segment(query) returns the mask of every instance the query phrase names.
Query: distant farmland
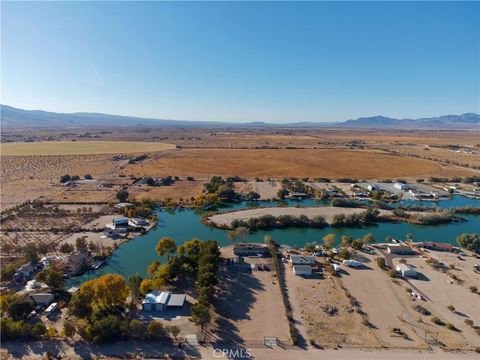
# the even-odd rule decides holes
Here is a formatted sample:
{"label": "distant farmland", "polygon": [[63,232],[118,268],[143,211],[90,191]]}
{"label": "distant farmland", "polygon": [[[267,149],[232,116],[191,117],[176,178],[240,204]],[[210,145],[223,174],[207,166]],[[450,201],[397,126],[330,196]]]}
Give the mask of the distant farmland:
{"label": "distant farmland", "polygon": [[6,143],[1,143],[1,155],[29,156],[38,155],[77,155],[100,154],[133,153],[162,151],[176,148],[174,144],[150,142],[118,141],[49,141],[45,142],[32,142],[28,143],[24,142]]}

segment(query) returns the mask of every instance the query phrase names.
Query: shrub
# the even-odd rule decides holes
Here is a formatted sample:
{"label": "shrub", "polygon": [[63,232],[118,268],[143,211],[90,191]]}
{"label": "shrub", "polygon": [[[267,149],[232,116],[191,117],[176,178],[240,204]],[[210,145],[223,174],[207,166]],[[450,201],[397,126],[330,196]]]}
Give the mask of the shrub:
{"label": "shrub", "polygon": [[446,323],[446,328],[453,331],[458,331],[460,330],[453,325],[454,324],[449,323],[447,325]]}
{"label": "shrub", "polygon": [[441,326],[445,326],[445,324],[440,318],[436,317],[432,317],[431,320],[431,321],[437,325]]}
{"label": "shrub", "polygon": [[475,286],[470,286],[469,288],[471,292],[476,293],[478,292],[478,288]]}
{"label": "shrub", "polygon": [[386,270],[387,266],[386,263],[385,258],[381,257],[378,257],[377,260],[377,264],[381,269]]}
{"label": "shrub", "polygon": [[454,312],[455,311],[455,307],[451,305],[450,304],[447,308],[449,311]]}
{"label": "shrub", "polygon": [[391,269],[388,271],[388,275],[392,278],[395,278],[397,275],[397,273],[395,269]]}
{"label": "shrub", "polygon": [[469,326],[473,326],[474,323],[473,320],[469,319],[465,319],[464,323]]}

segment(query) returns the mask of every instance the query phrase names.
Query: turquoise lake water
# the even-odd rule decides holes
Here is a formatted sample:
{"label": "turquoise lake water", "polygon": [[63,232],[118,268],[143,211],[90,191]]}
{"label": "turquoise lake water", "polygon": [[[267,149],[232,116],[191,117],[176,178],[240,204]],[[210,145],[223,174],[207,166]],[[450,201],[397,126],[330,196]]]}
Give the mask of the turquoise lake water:
{"label": "turquoise lake water", "polygon": [[[155,252],[155,246],[159,239],[166,236],[173,237],[178,244],[196,237],[202,240],[216,240],[221,247],[232,243],[227,236],[227,231],[206,226],[200,223],[202,211],[192,209],[167,210],[163,209],[158,212],[158,223],[151,231],[120,246],[108,260],[106,264],[98,270],[80,277],[69,280],[69,285],[77,285],[88,279],[94,278],[107,273],[117,273],[127,277],[138,272],[141,276],[146,276],[146,268],[154,260],[162,261]],[[480,232],[480,217],[476,215],[460,215],[467,221],[448,224],[431,226],[402,223],[382,223],[354,228],[337,228],[327,227],[323,229],[294,228],[252,232],[244,237],[243,241],[252,242],[263,242],[264,236],[268,234],[274,238],[278,243],[292,246],[297,245],[302,247],[305,243],[315,241],[321,245],[322,237],[329,233],[335,233],[338,240],[343,234],[356,238],[362,237],[367,233],[372,233],[377,242],[384,242],[387,235],[404,240],[407,233],[412,233],[415,241],[434,241],[455,244],[457,235],[467,232]],[[403,204],[416,204],[428,206],[438,206],[444,208],[464,206],[471,206],[480,207],[480,200],[455,196],[454,199],[437,202],[402,201]],[[243,202],[229,205],[218,210],[227,211],[253,206],[274,206],[278,204],[274,202],[259,202],[255,204]],[[326,206],[328,202],[312,200],[301,200],[299,201],[286,201],[287,206]]]}

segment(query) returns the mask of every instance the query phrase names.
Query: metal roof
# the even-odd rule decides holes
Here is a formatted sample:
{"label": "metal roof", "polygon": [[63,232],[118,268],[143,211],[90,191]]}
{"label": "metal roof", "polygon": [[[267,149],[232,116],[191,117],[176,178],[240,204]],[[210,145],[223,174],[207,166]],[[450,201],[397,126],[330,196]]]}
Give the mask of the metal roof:
{"label": "metal roof", "polygon": [[159,304],[166,304],[170,294],[167,292],[161,292],[156,290],[151,292],[147,294],[142,303]]}
{"label": "metal roof", "polygon": [[169,299],[168,302],[167,306],[183,306],[185,302],[186,298],[186,295],[184,294],[171,294]]}

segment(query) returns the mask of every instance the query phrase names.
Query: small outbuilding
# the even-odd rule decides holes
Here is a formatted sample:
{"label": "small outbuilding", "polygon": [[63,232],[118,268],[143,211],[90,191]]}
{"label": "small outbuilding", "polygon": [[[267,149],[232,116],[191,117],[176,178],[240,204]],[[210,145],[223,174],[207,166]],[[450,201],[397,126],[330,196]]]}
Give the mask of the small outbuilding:
{"label": "small outbuilding", "polygon": [[395,188],[401,190],[408,190],[410,188],[408,184],[400,182],[395,182],[394,185]]}
{"label": "small outbuilding", "polygon": [[362,266],[362,263],[358,261],[354,260],[343,260],[343,264],[348,266],[349,267],[357,268]]}
{"label": "small outbuilding", "polygon": [[403,264],[403,263],[396,266],[396,271],[405,277],[416,277],[417,275],[417,274],[416,270],[412,267],[406,264]]}
{"label": "small outbuilding", "polygon": [[294,265],[293,268],[293,274],[300,276],[310,276],[312,273],[312,267],[309,265]]}

